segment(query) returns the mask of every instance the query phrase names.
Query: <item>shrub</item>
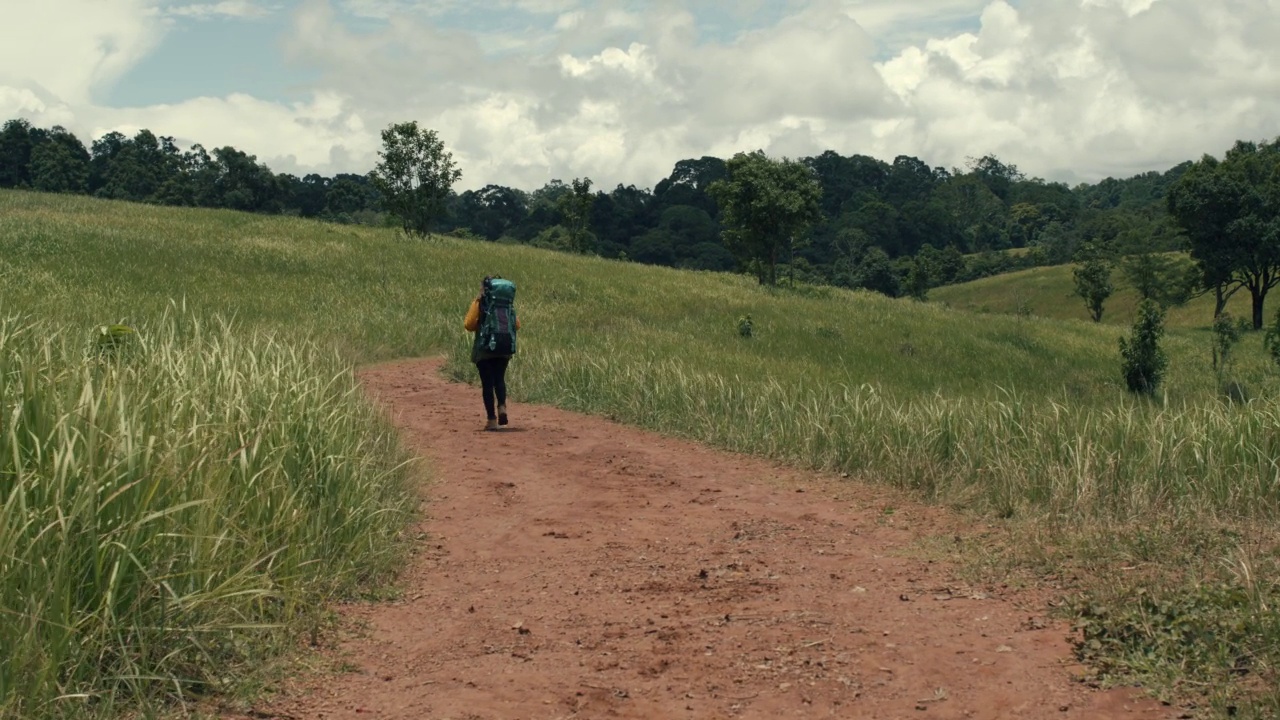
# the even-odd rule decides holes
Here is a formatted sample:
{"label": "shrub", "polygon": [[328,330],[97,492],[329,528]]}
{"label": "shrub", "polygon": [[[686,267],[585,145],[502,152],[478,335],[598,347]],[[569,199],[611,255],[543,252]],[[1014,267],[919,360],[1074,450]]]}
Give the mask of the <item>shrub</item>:
{"label": "shrub", "polygon": [[1224,313],[1215,318],[1212,328],[1213,337],[1212,362],[1214,370],[1218,372],[1220,377],[1226,373],[1232,360],[1232,352],[1234,347],[1240,340],[1242,336],[1242,331],[1239,325],[1229,313]]}
{"label": "shrub", "polygon": [[1168,358],[1159,345],[1164,329],[1164,313],[1158,304],[1151,300],[1143,300],[1139,305],[1137,318],[1133,327],[1133,334],[1130,339],[1121,338],[1119,342],[1122,359],[1122,371],[1128,388],[1132,392],[1149,395],[1154,394],[1167,368]]}
{"label": "shrub", "polygon": [[1280,310],[1278,310],[1272,325],[1267,331],[1264,337],[1264,347],[1271,359],[1280,367]]}

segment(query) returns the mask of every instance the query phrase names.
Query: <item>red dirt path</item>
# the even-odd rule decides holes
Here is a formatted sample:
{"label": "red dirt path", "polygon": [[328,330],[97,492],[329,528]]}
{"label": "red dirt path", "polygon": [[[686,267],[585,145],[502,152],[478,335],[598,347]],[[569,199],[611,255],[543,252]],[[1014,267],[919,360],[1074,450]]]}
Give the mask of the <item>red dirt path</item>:
{"label": "red dirt path", "polygon": [[369,368],[360,373],[369,392],[388,408],[411,448],[428,458],[435,482],[424,490],[426,515],[419,528],[420,548],[402,576],[402,601],[342,607],[342,616],[367,628],[336,651],[356,671],[303,681],[253,717],[336,719],[775,718],[1170,718],[1174,712],[1133,692],[1095,692],[1073,680],[1067,627],[1044,619],[1043,597],[964,587],[948,566],[913,557],[903,550],[932,534],[976,532],[941,510],[903,503],[886,490],[795,470],[548,407],[513,404],[511,430],[484,434],[478,389],[444,381],[434,361],[406,361]]}

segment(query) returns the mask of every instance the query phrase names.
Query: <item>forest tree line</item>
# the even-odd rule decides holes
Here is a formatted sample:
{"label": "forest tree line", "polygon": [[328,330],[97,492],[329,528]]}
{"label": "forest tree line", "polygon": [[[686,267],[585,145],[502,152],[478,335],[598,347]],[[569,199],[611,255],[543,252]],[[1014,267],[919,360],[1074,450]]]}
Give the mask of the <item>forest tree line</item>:
{"label": "forest tree line", "polygon": [[[1169,214],[1166,199],[1170,186],[1193,165],[1188,161],[1169,170],[1075,186],[1030,177],[992,155],[972,159],[962,168],[942,168],[904,154],[889,162],[863,155],[845,156],[831,151],[797,160],[811,171],[821,188],[819,219],[789,245],[788,256],[779,259],[780,275],[793,280],[875,290],[889,295],[920,294],[929,288],[1032,266],[1073,262],[1084,249],[1104,248],[1117,255],[1182,249],[1185,239]],[[0,187],[92,195],[97,197],[176,206],[220,208],[366,224],[394,224],[370,175],[277,174],[254,157],[230,146],[208,150],[198,144],[184,150],[171,138],[142,129],[131,137],[112,131],[87,146],[61,126],[45,129],[15,118],[0,128]],[[627,184],[593,192],[580,221],[563,199],[584,187],[556,179],[532,191],[492,184],[460,193],[449,191],[435,229],[495,241],[592,252],[601,256],[682,268],[727,271],[746,269],[722,241],[722,211],[709,190],[714,182],[726,179],[728,163],[718,157],[683,159],[652,189]]]}

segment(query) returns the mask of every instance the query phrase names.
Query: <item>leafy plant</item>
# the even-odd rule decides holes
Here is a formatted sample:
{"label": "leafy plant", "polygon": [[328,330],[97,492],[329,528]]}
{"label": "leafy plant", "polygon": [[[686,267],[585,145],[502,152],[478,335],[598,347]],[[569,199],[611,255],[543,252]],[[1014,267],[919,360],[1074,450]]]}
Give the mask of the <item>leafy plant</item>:
{"label": "leafy plant", "polygon": [[1129,339],[1121,338],[1119,342],[1122,359],[1122,372],[1128,388],[1132,392],[1149,395],[1154,394],[1162,379],[1168,364],[1168,357],[1160,346],[1160,340],[1163,334],[1164,311],[1153,300],[1143,300],[1138,307],[1138,317],[1133,327],[1133,334]]}
{"label": "leafy plant", "polygon": [[1072,272],[1075,282],[1075,293],[1083,298],[1094,322],[1100,322],[1103,316],[1105,303],[1115,290],[1111,278],[1111,264],[1100,256],[1095,255],[1087,259]]}
{"label": "leafy plant", "polygon": [[[1093,598],[1080,602],[1075,609],[1078,638],[1074,649],[1078,658],[1093,668],[1094,679],[1103,683],[1138,681],[1163,685],[1201,685],[1220,693],[1219,702],[1231,700],[1231,679],[1256,674],[1262,682],[1274,681],[1275,667],[1271,667],[1280,630],[1276,615],[1246,587],[1236,583],[1215,581],[1154,591],[1144,588],[1129,589],[1105,600]],[[1260,656],[1257,648],[1272,648]]]}
{"label": "leafy plant", "polygon": [[745,338],[751,338],[753,335],[753,322],[751,317],[749,314],[739,318],[738,323],[738,331],[740,335]]}
{"label": "leafy plant", "polygon": [[1212,366],[1221,379],[1228,371],[1232,360],[1233,350],[1242,337],[1242,330],[1236,320],[1228,313],[1223,313],[1214,320],[1212,328],[1213,345],[1212,350]]}
{"label": "leafy plant", "polygon": [[1277,366],[1280,366],[1280,309],[1278,309],[1272,324],[1265,333],[1263,341],[1264,348],[1271,359]]}

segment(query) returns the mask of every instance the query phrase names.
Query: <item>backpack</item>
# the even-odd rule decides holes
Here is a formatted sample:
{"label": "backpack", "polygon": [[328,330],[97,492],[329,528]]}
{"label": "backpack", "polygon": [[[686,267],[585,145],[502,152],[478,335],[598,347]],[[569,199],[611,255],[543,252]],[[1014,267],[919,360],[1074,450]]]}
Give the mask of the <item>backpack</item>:
{"label": "backpack", "polygon": [[481,322],[478,331],[477,348],[481,353],[491,356],[513,356],[517,350],[516,336],[517,328],[517,317],[514,305],[516,286],[512,281],[494,277],[486,283],[481,303]]}

